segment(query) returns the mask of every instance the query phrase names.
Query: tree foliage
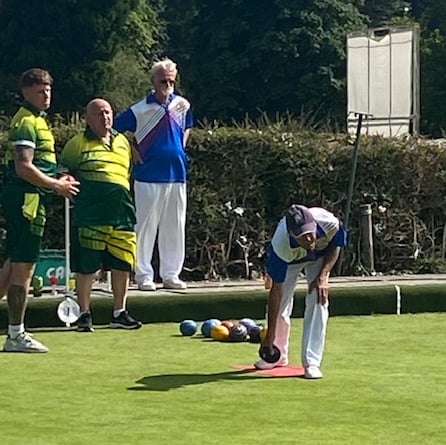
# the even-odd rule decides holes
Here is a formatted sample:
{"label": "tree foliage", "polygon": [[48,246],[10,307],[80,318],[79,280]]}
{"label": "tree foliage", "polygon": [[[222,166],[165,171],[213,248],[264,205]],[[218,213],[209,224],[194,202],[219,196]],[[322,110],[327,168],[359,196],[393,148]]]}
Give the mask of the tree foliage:
{"label": "tree foliage", "polygon": [[170,43],[169,51],[173,56],[178,55],[184,75],[184,84],[195,105],[198,116],[226,120],[243,118],[247,114],[254,116],[261,110],[270,114],[289,111],[295,114],[311,110],[320,116],[334,115],[339,117],[345,98],[345,42],[347,32],[361,28],[365,19],[352,2],[337,0],[260,0],[255,3],[237,0],[226,0],[216,3],[212,1],[195,1],[184,3],[174,0],[167,2],[166,17],[171,17],[169,28]]}
{"label": "tree foliage", "polygon": [[[55,92],[54,109],[58,111],[77,110],[93,97],[116,89],[138,77],[146,77],[146,72],[142,67],[157,54],[164,41],[164,28],[158,17],[162,3],[157,1],[148,2],[144,0],[60,0],[56,2],[49,0],[29,0],[25,2],[18,2],[14,0],[3,0],[0,4],[0,27],[2,31],[2,38],[0,42],[0,89],[3,93],[0,98],[0,109],[11,109],[18,75],[24,70],[34,66],[44,67],[52,73],[55,79]],[[120,72],[119,83],[113,73]],[[124,50],[127,57],[121,56]],[[135,89],[136,83],[129,88]]]}
{"label": "tree foliage", "polygon": [[288,112],[294,115],[312,115],[315,122],[335,122],[344,127],[346,107],[346,37],[349,32],[374,27],[416,21],[421,24],[421,83],[422,131],[440,137],[446,127],[446,114],[441,111],[446,93],[442,83],[446,54],[446,17],[442,3],[435,0],[260,0],[255,2],[244,0],[190,0],[186,2],[178,0],[28,0],[24,2],[1,0],[0,5],[0,112],[12,113],[18,102],[16,83],[20,72],[33,66],[48,68],[55,78],[53,111],[78,111],[94,96],[106,96],[118,110],[123,108],[145,93],[148,86],[148,68],[153,60],[165,55],[172,57],[179,65],[181,82],[178,91],[191,98],[198,119],[229,121],[240,121],[248,114],[252,119],[264,112],[271,116]]}
{"label": "tree foliage", "polygon": [[446,58],[446,11],[442,3],[434,0],[420,0],[412,2],[412,12],[421,25],[421,106],[422,128],[424,133],[432,135],[436,137],[444,136],[446,129],[446,114],[444,111],[444,105],[446,102],[446,87],[444,81],[444,77]]}
{"label": "tree foliage", "polygon": [[410,8],[410,1],[398,0],[366,0],[360,10],[361,12],[368,17],[369,27],[376,27],[388,25],[394,22],[396,18],[403,17],[409,14]]}
{"label": "tree foliage", "polygon": [[[346,204],[353,150],[347,135],[317,132],[307,129],[294,120],[273,122],[265,119],[255,125],[248,123],[238,126],[210,126],[192,131],[188,148],[190,161],[185,265],[188,279],[247,277],[262,270],[266,246],[283,211],[291,204],[298,202],[313,206],[323,206],[342,217]],[[365,273],[361,260],[361,205],[371,203],[374,237],[375,267],[378,272],[407,271],[428,273],[444,271],[446,261],[446,144],[412,139],[398,139],[363,136],[361,140],[349,225],[349,245],[345,252],[344,274]],[[64,245],[64,232],[60,229],[64,214],[63,199],[55,196],[49,212],[44,247],[61,249]],[[55,124],[54,131],[59,150],[70,137],[81,130],[81,125]],[[7,132],[0,132],[0,157],[6,148]],[[0,236],[5,223],[0,219]],[[0,242],[0,261],[2,255]]]}

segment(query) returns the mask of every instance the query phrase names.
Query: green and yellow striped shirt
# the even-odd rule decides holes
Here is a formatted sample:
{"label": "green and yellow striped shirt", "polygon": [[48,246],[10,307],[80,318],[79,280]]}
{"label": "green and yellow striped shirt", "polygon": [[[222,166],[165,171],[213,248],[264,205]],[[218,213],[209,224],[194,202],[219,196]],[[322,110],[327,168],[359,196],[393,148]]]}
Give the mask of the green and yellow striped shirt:
{"label": "green and yellow striped shirt", "polygon": [[66,167],[73,176],[80,181],[80,193],[74,198],[73,217],[73,226],[108,225],[128,227],[135,223],[135,211],[133,201],[130,194],[131,150],[129,142],[123,135],[111,130],[112,134],[110,146],[100,139],[88,128],[85,132],[75,136],[67,142],[62,152],[60,161],[62,166]]}
{"label": "green and yellow striped shirt", "polygon": [[12,118],[9,136],[10,149],[8,155],[5,183],[9,185],[17,185],[23,188],[27,191],[45,193],[44,189],[35,186],[26,181],[18,176],[16,172],[14,158],[15,158],[14,151],[18,146],[24,146],[34,150],[33,163],[38,169],[48,176],[55,177],[57,171],[56,156],[54,146],[54,137],[50,129],[46,120],[46,113],[37,109],[30,104],[25,103]]}

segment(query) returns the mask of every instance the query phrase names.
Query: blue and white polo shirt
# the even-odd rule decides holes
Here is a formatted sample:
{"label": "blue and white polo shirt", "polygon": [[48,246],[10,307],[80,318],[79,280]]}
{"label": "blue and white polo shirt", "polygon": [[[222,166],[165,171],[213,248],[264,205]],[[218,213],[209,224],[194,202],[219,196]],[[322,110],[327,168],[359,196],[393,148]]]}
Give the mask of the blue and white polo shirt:
{"label": "blue and white polo shirt", "polygon": [[114,122],[114,128],[120,132],[129,131],[133,132],[137,143],[137,148],[144,163],[135,165],[133,173],[135,180],[142,182],[163,183],[171,183],[176,182],[185,183],[187,175],[187,162],[183,140],[184,133],[186,129],[193,127],[193,119],[190,104],[185,98],[175,94],[171,94],[166,104],[159,103],[152,92],[144,99],[117,116]]}
{"label": "blue and white polo shirt", "polygon": [[276,229],[270,244],[268,251],[266,266],[266,270],[268,274],[275,282],[280,283],[284,282],[288,265],[293,264],[314,261],[323,256],[324,256],[330,246],[346,247],[347,243],[347,234],[340,222],[332,213],[322,208],[316,207],[308,208],[317,223],[315,249],[308,251],[298,245],[296,239],[289,235],[287,230],[285,216],[281,219]]}

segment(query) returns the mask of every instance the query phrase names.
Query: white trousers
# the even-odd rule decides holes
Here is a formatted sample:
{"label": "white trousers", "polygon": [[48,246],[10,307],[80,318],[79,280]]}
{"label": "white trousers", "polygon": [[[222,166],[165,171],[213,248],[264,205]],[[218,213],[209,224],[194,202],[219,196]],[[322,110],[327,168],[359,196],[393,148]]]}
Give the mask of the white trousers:
{"label": "white trousers", "polygon": [[135,230],[137,238],[136,269],[135,279],[140,284],[146,279],[153,281],[154,277],[154,271],[151,263],[156,239],[158,234],[158,247],[160,263],[160,275],[162,279],[177,279],[183,267],[185,255],[185,229],[187,198],[186,183],[148,183],[135,181],[134,190],[135,194],[136,220]]}
{"label": "white trousers", "polygon": [[[317,303],[317,291],[315,288],[311,293],[307,293],[305,300],[305,305],[301,351],[302,366],[306,367],[314,365],[320,367],[322,361],[324,349],[326,332],[329,314],[328,309],[328,303],[321,305]],[[288,359],[290,329],[292,324],[290,319],[292,312],[294,300],[294,291],[300,274],[304,269],[308,285],[319,275],[324,259],[320,258],[315,261],[298,264],[289,265],[283,287],[279,316],[277,321],[275,343],[280,350],[283,357]]]}

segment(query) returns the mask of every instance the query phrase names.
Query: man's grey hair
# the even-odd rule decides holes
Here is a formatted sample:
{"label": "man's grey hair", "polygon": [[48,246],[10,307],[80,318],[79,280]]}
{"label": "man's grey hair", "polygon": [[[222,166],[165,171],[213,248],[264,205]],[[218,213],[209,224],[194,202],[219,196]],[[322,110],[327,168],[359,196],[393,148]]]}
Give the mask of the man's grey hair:
{"label": "man's grey hair", "polygon": [[173,71],[177,74],[177,66],[175,62],[168,58],[163,59],[163,60],[155,62],[152,66],[150,71],[151,77],[152,78],[154,77],[156,73],[162,70],[169,71]]}

